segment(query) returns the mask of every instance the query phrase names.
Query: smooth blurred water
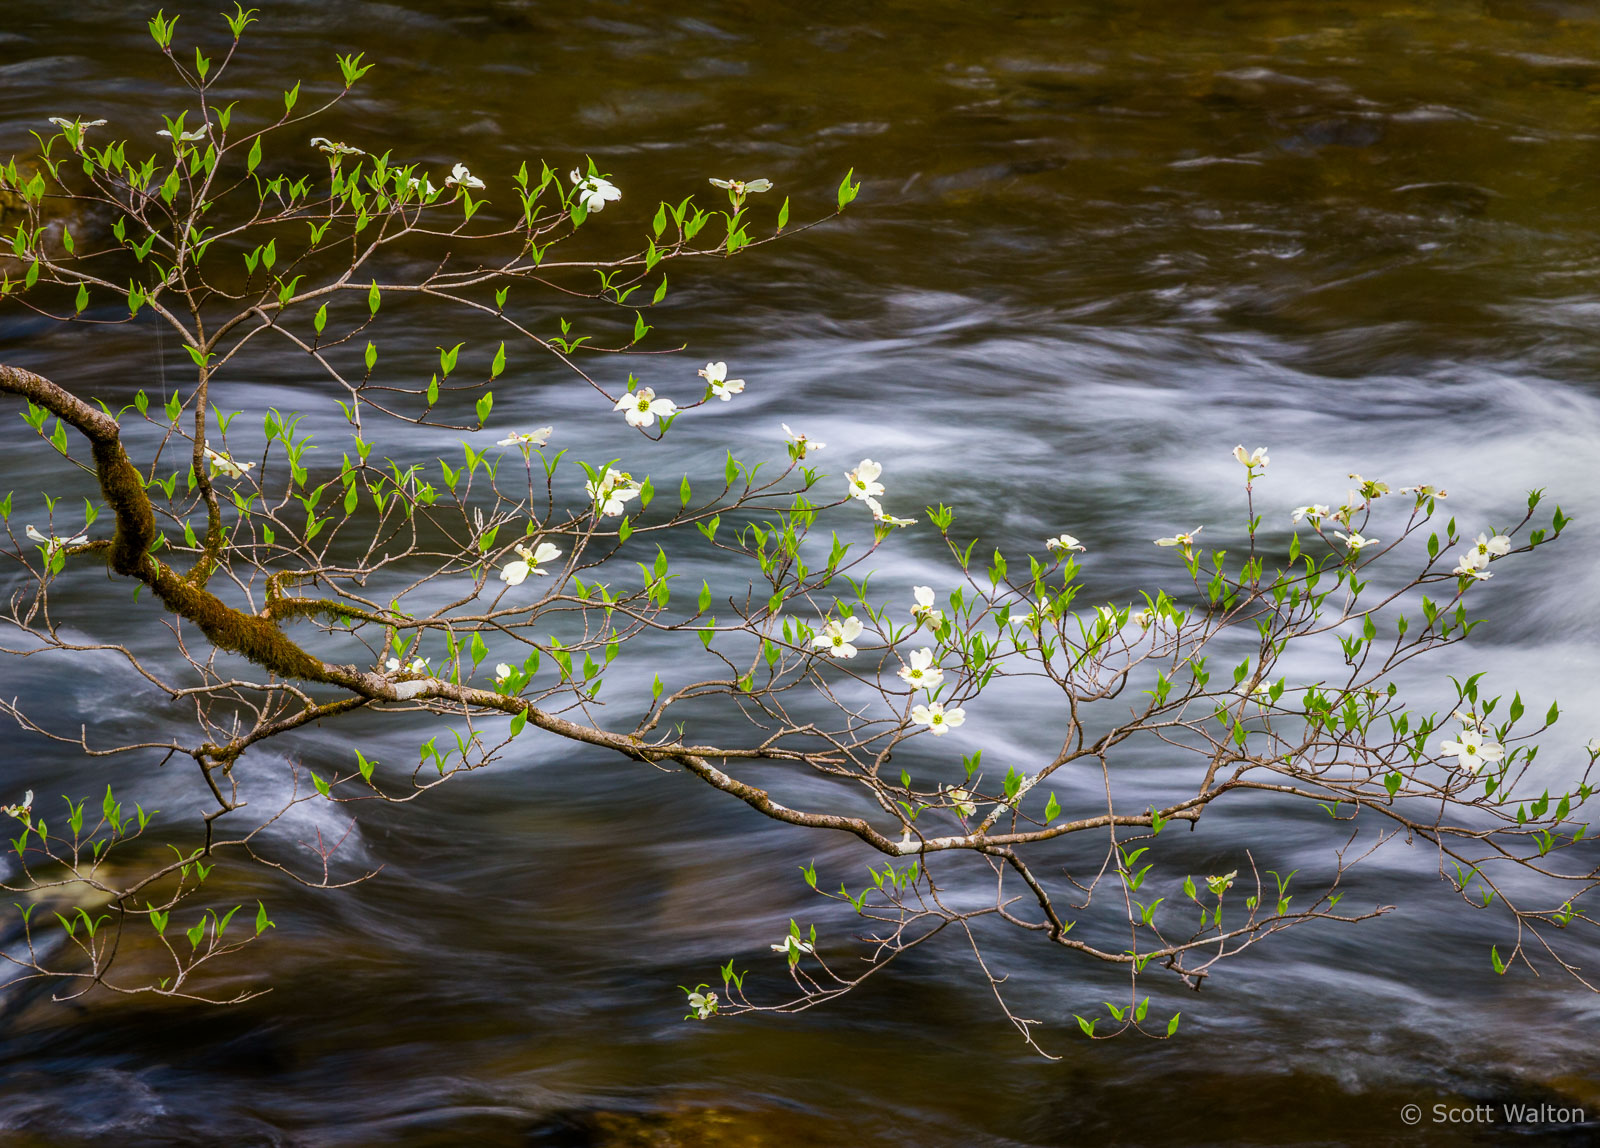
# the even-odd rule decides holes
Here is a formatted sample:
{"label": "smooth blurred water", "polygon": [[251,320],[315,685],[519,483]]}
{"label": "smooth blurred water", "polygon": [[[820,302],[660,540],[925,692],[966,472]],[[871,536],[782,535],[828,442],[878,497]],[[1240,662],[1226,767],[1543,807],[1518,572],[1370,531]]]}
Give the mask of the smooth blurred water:
{"label": "smooth blurred water", "polygon": [[[1445,486],[1462,525],[1508,521],[1539,485],[1579,519],[1561,545],[1496,573],[1471,660],[1540,709],[1557,695],[1568,717],[1544,751],[1554,762],[1600,731],[1597,330],[1600,10],[1578,3],[883,4],[855,6],[475,3],[274,3],[248,38],[234,81],[256,99],[303,77],[328,86],[335,52],[364,50],[377,67],[324,133],[447,168],[458,158],[501,187],[523,157],[564,170],[591,154],[625,192],[591,227],[642,235],[657,200],[703,191],[706,176],[769,177],[804,219],[825,212],[847,167],[865,180],[850,216],[726,264],[679,272],[657,328],[690,346],[678,374],[716,357],[751,381],[742,400],[696,416],[635,470],[715,469],[730,440],[743,457],[777,456],[784,420],[825,441],[837,470],[867,454],[885,463],[899,513],[942,499],[989,545],[1019,550],[1065,528],[1089,544],[1085,576],[1097,601],[1176,581],[1150,538],[1204,522],[1225,541],[1241,516],[1234,443],[1273,448],[1259,506],[1280,532],[1292,505],[1341,497],[1349,472]],[[544,741],[409,808],[358,810],[349,864],[384,868],[359,890],[310,896],[241,874],[230,888],[271,901],[278,930],[252,957],[275,991],[237,1009],[13,1000],[0,1045],[0,1144],[866,1144],[911,1145],[1505,1143],[1506,1131],[1399,1123],[1404,1103],[1566,1099],[1600,1115],[1599,1001],[1558,975],[1493,977],[1484,954],[1504,923],[1462,912],[1422,859],[1388,852],[1357,879],[1353,897],[1400,904],[1399,914],[1352,929],[1297,929],[1224,970],[1198,998],[1165,989],[1154,1007],[1185,1010],[1181,1040],[1083,1042],[1070,1015],[1096,1008],[1114,982],[1025,938],[989,937],[1022,1014],[1044,1018],[1050,1064],[1021,1047],[955,943],[922,950],[859,994],[801,1017],[685,1025],[676,984],[702,981],[726,958],[760,969],[790,916],[851,930],[803,895],[797,865],[858,881],[864,853],[776,825],[690,780]],[[106,115],[115,134],[149,137],[172,98],[139,9],[112,2],[0,8],[0,152],[22,151],[47,115]],[[0,310],[0,357],[119,400],[162,385],[161,351],[149,326],[95,335],[45,327]],[[3,688],[61,720],[156,731],[178,710],[136,692],[114,664],[42,659],[3,668]],[[496,425],[554,424],[589,457],[639,452],[614,416],[523,355],[497,396]],[[1328,868],[1324,826],[1267,802],[1240,802],[1173,846],[1173,863],[1202,871],[1248,839],[1289,867]],[[5,791],[99,792],[104,773],[42,740],[15,737],[3,766]],[[961,744],[1024,757],[1048,741],[1049,707],[1024,693],[960,731]],[[304,379],[267,367],[220,385],[223,406],[320,408]],[[927,529],[902,533],[885,555],[884,588],[953,577]],[[201,802],[198,778],[150,763],[118,782],[175,819]],[[360,719],[298,738],[291,753],[311,767],[388,733]],[[7,420],[4,487],[67,489]],[[383,341],[385,360],[426,363],[449,328],[422,320]],[[85,633],[117,625],[127,608],[85,583],[70,620]],[[261,799],[287,791],[287,762],[265,755],[253,765]],[[345,825],[304,805],[279,847]],[[207,4],[181,10],[180,43],[222,31]],[[1437,697],[1452,663],[1408,669],[1404,686]],[[1593,1143],[1593,1126],[1517,1134],[1530,1143]],[[1155,793],[1185,778],[1155,761],[1129,779]]]}

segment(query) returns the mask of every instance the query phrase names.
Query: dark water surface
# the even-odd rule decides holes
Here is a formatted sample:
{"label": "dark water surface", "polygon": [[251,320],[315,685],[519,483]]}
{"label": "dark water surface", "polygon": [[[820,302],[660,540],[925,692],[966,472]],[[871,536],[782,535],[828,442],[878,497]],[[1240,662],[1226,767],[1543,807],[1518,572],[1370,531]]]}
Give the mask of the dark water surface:
{"label": "dark water surface", "polygon": [[[870,454],[891,469],[901,511],[942,498],[994,543],[1017,549],[1066,528],[1088,542],[1087,576],[1099,601],[1172,580],[1154,536],[1238,518],[1235,442],[1273,447],[1264,512],[1341,497],[1348,472],[1445,485],[1462,524],[1507,520],[1536,485],[1580,519],[1563,544],[1496,578],[1470,667],[1570,715],[1544,753],[1569,760],[1600,728],[1600,476],[1600,246],[1600,5],[1545,2],[912,4],[292,3],[269,0],[235,80],[275,89],[332,75],[334,51],[365,50],[378,67],[324,133],[447,168],[457,158],[500,185],[524,156],[566,169],[591,153],[625,193],[593,226],[639,234],[660,197],[680,199],[713,175],[772,178],[803,219],[826,211],[845,168],[866,181],[852,216],[727,265],[685,274],[657,324],[752,381],[743,400],[683,425],[652,469],[716,466],[725,443],[778,455],[780,420],[827,441],[835,469]],[[272,901],[278,930],[238,978],[269,977],[274,992],[233,1010],[14,996],[0,1038],[0,1144],[534,1144],[887,1145],[1595,1143],[1600,1131],[1401,1125],[1403,1104],[1555,1100],[1600,1113],[1600,1001],[1557,975],[1492,977],[1485,954],[1505,923],[1462,912],[1421,859],[1385,853],[1355,888],[1404,911],[1351,930],[1301,929],[1225,969],[1198,999],[1159,985],[1157,1008],[1185,1010],[1179,1041],[1089,1044],[1070,1017],[1097,1008],[1112,981],[1040,947],[997,936],[992,954],[1061,1063],[1025,1051],[954,943],[917,955],[859,994],[801,1017],[685,1025],[676,984],[705,980],[725,958],[776,974],[767,946],[793,917],[824,919],[795,876],[802,863],[859,881],[861,852],[784,829],[687,779],[539,743],[537,751],[445,788],[420,806],[360,812],[351,850],[384,873],[359,891],[316,895],[241,884]],[[138,5],[0,3],[0,152],[21,151],[47,115],[106,116],[118,136],[152,133],[171,96]],[[107,397],[162,384],[152,328],[96,337],[46,330],[0,312],[0,359],[80,377]],[[62,719],[158,730],[164,711],[109,669],[43,662],[1,667],[3,687]],[[637,451],[616,418],[536,364],[497,397],[506,427],[556,422],[569,440]],[[1184,847],[1197,872],[1246,837],[1290,864],[1327,865],[1320,826],[1265,804],[1215,820]],[[42,740],[9,738],[1,795],[97,792],[104,776]],[[118,784],[167,812],[196,807],[197,780],[146,761]],[[890,548],[886,585],[950,577],[926,527]],[[962,747],[1036,751],[1028,698],[1012,714],[969,722]],[[265,373],[229,384],[228,407],[312,405],[293,375]],[[296,743],[305,763],[346,758],[355,723]],[[6,456],[6,487],[62,486],[32,453]],[[222,30],[211,5],[171,5],[184,43]],[[447,329],[421,326],[384,350],[425,364]],[[88,633],[121,611],[85,588],[76,621]],[[1403,684],[1436,695],[1453,663],[1411,669]],[[303,805],[288,841],[344,825]],[[14,451],[27,429],[6,415],[0,449]],[[266,759],[259,785],[286,786],[282,760]]]}

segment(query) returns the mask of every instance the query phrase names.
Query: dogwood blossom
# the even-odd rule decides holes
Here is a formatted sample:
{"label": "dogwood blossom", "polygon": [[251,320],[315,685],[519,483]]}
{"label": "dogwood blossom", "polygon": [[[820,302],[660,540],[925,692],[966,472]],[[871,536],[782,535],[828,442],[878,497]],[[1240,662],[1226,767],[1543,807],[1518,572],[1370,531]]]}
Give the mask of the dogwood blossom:
{"label": "dogwood blossom", "polygon": [[1457,757],[1459,768],[1466,772],[1477,773],[1484,762],[1497,762],[1505,756],[1505,748],[1491,740],[1487,740],[1484,734],[1476,729],[1468,728],[1460,732],[1455,740],[1448,740],[1440,744],[1440,751],[1443,755]]}
{"label": "dogwood blossom", "polygon": [[1436,498],[1447,498],[1447,492],[1442,488],[1430,485],[1419,485],[1399,488],[1398,493],[1404,494],[1413,493],[1417,495],[1419,502],[1431,497]]}
{"label": "dogwood blossom", "polygon": [[49,117],[48,122],[60,128],[75,128],[80,131],[94,127],[105,126],[108,121],[104,119],[85,121],[78,119],[67,119],[63,117]]}
{"label": "dogwood blossom", "polygon": [[1459,555],[1458,562],[1451,572],[1458,576],[1469,577],[1479,581],[1486,580],[1492,577],[1492,573],[1485,568],[1488,562],[1488,554],[1479,554],[1476,550]]}
{"label": "dogwood blossom", "polygon": [[1585,748],[1592,755],[1600,755],[1600,736],[1587,742]]}
{"label": "dogwood blossom", "polygon": [[472,175],[465,164],[458,162],[453,167],[451,175],[445,179],[446,186],[458,186],[465,189],[476,190],[482,190],[486,186],[482,180]]}
{"label": "dogwood blossom", "polygon": [[1312,504],[1295,508],[1292,514],[1292,521],[1298,523],[1304,519],[1310,519],[1314,525],[1322,518],[1328,516],[1331,512],[1330,507],[1324,504]]}
{"label": "dogwood blossom", "polygon": [[733,192],[737,196],[741,196],[746,193],[762,193],[770,190],[773,185],[769,180],[763,178],[749,181],[729,180],[723,180],[716,178],[712,178],[708,181],[715,187]]}
{"label": "dogwood blossom", "polygon": [[909,664],[901,667],[897,672],[901,679],[914,688],[933,689],[941,683],[944,677],[942,669],[934,664],[934,653],[930,647],[912,651]]}
{"label": "dogwood blossom", "polygon": [[81,534],[67,538],[56,536],[46,536],[32,525],[28,525],[25,532],[27,537],[34,542],[44,546],[51,552],[84,544],[89,540],[86,534]]}
{"label": "dogwood blossom", "polygon": [[875,480],[883,473],[881,465],[869,459],[863,459],[854,470],[846,474],[850,497],[858,499],[866,499],[884,494],[884,486]]}
{"label": "dogwood blossom", "polygon": [[717,1012],[719,1001],[718,994],[713,991],[701,992],[697,990],[687,992],[687,999],[689,1007],[703,1020]]}
{"label": "dogwood blossom", "polygon": [[495,684],[500,685],[510,680],[515,671],[511,665],[507,663],[498,663],[495,667]]}
{"label": "dogwood blossom", "polygon": [[1137,625],[1142,629],[1147,629],[1158,622],[1160,615],[1153,609],[1146,607],[1133,612],[1130,616],[1129,621]]}
{"label": "dogwood blossom", "polygon": [[1121,627],[1120,614],[1116,608],[1108,605],[1095,607],[1098,623],[1103,625],[1109,631],[1118,631]]}
{"label": "dogwood blossom", "polygon": [[833,658],[854,658],[859,650],[852,643],[863,633],[864,625],[858,617],[852,616],[841,620],[828,620],[823,633],[815,637],[811,643],[814,648],[825,648]]}
{"label": "dogwood blossom", "polygon": [[425,176],[421,178],[414,177],[407,179],[406,192],[415,192],[430,200],[439,194],[439,190],[431,184],[431,178]]}
{"label": "dogwood blossom", "polygon": [[1473,553],[1479,560],[1478,565],[1487,565],[1492,558],[1508,555],[1511,548],[1511,540],[1507,536],[1495,534],[1492,538],[1481,532],[1474,543]]}
{"label": "dogwood blossom", "polygon": [[1466,711],[1454,710],[1452,716],[1462,724],[1464,728],[1482,731],[1486,728],[1486,720],[1471,709]]}
{"label": "dogwood blossom", "polygon": [[935,629],[945,621],[942,611],[934,607],[934,593],[931,587],[917,585],[913,590],[915,604],[911,607],[910,612],[919,625],[925,625]]}
{"label": "dogwood blossom", "polygon": [[814,949],[811,944],[791,934],[784,937],[781,942],[770,946],[773,951],[783,953],[789,956],[792,963],[798,960],[801,955],[813,953]]}
{"label": "dogwood blossom", "polygon": [[570,174],[571,182],[575,185],[580,201],[586,212],[593,214],[602,211],[606,203],[620,199],[620,190],[608,180],[597,175],[588,176],[582,175],[578,169],[573,169]]}
{"label": "dogwood blossom", "polygon": [[[419,657],[407,662],[404,667],[407,672],[416,673],[426,673],[429,667],[428,659]],[[385,670],[391,674],[401,671],[402,665],[398,657],[392,656],[385,661]]]}
{"label": "dogwood blossom", "polygon": [[1358,532],[1352,531],[1349,535],[1336,531],[1336,537],[1345,542],[1350,552],[1359,552],[1362,548],[1379,543],[1379,539],[1365,537]]}
{"label": "dogwood blossom", "polygon": [[0,807],[0,812],[25,821],[29,820],[34,799],[34,793],[30,788],[25,794],[21,802]]}
{"label": "dogwood blossom", "polygon": [[[200,128],[180,132],[176,138],[178,142],[185,143],[194,142],[205,137],[209,130],[209,124]],[[160,129],[155,134],[170,139],[174,138],[171,132],[166,129]]]}
{"label": "dogwood blossom", "polygon": [[1204,526],[1197,526],[1192,532],[1181,532],[1169,537],[1161,538],[1154,540],[1154,544],[1163,547],[1181,547],[1187,554],[1194,544],[1196,535],[1202,531]]}
{"label": "dogwood blossom", "polygon": [[325,137],[312,137],[309,142],[313,146],[327,154],[337,157],[347,155],[363,155],[367,154],[361,149],[345,143],[333,141]]}
{"label": "dogwood blossom", "polygon": [[803,460],[809,452],[824,449],[825,443],[808,439],[806,435],[794,431],[785,423],[781,424],[789,443],[791,453],[796,460]]}
{"label": "dogwood blossom", "polygon": [[1238,874],[1238,869],[1224,875],[1218,876],[1209,876],[1204,879],[1207,886],[1213,895],[1220,897],[1231,887]]}
{"label": "dogwood blossom", "polygon": [[743,379],[726,379],[727,366],[725,362],[708,362],[705,368],[697,373],[706,379],[714,396],[725,402],[730,401],[732,395],[743,391],[746,383]]}
{"label": "dogwood blossom", "polygon": [[534,432],[513,432],[503,439],[498,441],[497,445],[501,446],[536,447],[543,447],[548,441],[549,437],[553,431],[553,426],[538,427]]}
{"label": "dogwood blossom", "polygon": [[669,417],[676,413],[678,408],[671,399],[657,398],[652,387],[643,387],[639,391],[623,395],[614,406],[614,410],[625,412],[625,420],[630,426],[641,428],[653,425],[657,417]]}
{"label": "dogwood blossom", "polygon": [[943,791],[951,803],[950,808],[961,817],[973,817],[976,812],[976,805],[971,799],[972,795],[965,787],[946,786]]}
{"label": "dogwood blossom", "polygon": [[598,504],[601,514],[605,516],[619,516],[625,512],[625,502],[641,494],[642,486],[634,481],[629,473],[608,469],[601,476],[598,482],[590,481],[585,484],[588,496]]}
{"label": "dogwood blossom", "polygon": [[530,574],[542,576],[546,574],[540,567],[561,555],[562,551],[549,542],[540,542],[532,548],[518,544],[514,549],[521,556],[520,560],[511,562],[501,569],[499,576],[500,580],[512,586],[520,585]]}
{"label": "dogwood blossom", "polygon": [[204,451],[205,456],[211,467],[213,475],[220,474],[226,477],[235,479],[242,478],[255,464],[251,462],[237,462],[231,459],[227,454],[220,453],[208,447]]}
{"label": "dogwood blossom", "polygon": [[1064,533],[1044,540],[1047,550],[1066,552],[1076,551],[1083,552],[1086,548],[1077,538],[1069,534]]}
{"label": "dogwood blossom", "polygon": [[917,524],[918,519],[913,518],[904,518],[884,513],[878,508],[874,513],[875,520],[882,525],[892,528],[902,528]]}
{"label": "dogwood blossom", "polygon": [[1377,498],[1390,492],[1388,484],[1378,481],[1364,479],[1359,473],[1350,473],[1348,477],[1356,481],[1363,497],[1368,500]]}
{"label": "dogwood blossom", "polygon": [[1233,453],[1235,458],[1243,465],[1250,469],[1264,469],[1270,462],[1266,447],[1258,447],[1252,452],[1247,453],[1242,444],[1235,447]]}
{"label": "dogwood blossom", "polygon": [[941,738],[949,729],[958,727],[964,723],[966,715],[963,708],[957,707],[946,710],[943,703],[935,701],[925,705],[921,704],[914,707],[911,715],[913,721],[929,726],[931,734]]}

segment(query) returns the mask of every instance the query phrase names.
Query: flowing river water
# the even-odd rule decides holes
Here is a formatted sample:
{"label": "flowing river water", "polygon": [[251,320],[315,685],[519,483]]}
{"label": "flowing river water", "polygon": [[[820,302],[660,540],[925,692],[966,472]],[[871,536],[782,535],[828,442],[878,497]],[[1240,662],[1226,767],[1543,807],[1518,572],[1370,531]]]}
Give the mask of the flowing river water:
{"label": "flowing river water", "polygon": [[[326,133],[447,167],[459,158],[501,186],[523,157],[565,170],[591,154],[624,193],[592,226],[642,234],[657,199],[704,191],[707,176],[769,177],[802,219],[827,212],[846,168],[864,181],[847,217],[684,280],[656,320],[695,357],[728,360],[751,384],[742,399],[685,423],[648,465],[658,473],[718,466],[723,446],[778,457],[784,420],[825,441],[835,471],[867,454],[885,463],[900,512],[943,499],[991,543],[1017,552],[1064,528],[1079,536],[1098,601],[1175,581],[1156,535],[1241,518],[1235,443],[1272,447],[1261,507],[1283,532],[1292,505],[1341,498],[1350,472],[1443,486],[1468,533],[1518,515],[1527,489],[1540,485],[1578,520],[1565,540],[1496,576],[1469,653],[1408,669],[1402,684],[1432,696],[1468,664],[1541,709],[1558,696],[1567,715],[1544,752],[1570,761],[1600,728],[1600,370],[1600,8],[1561,0],[986,4],[537,3],[500,0],[330,4],[266,0],[235,77],[269,101],[297,78],[328,82],[335,52],[364,50],[377,67]],[[687,778],[540,742],[537,751],[457,781],[415,806],[359,812],[350,850],[382,875],[340,894],[268,889],[278,928],[235,975],[274,991],[231,1010],[13,993],[0,1034],[0,1143],[22,1145],[917,1145],[1510,1143],[1504,1127],[1400,1122],[1403,1105],[1547,1102],[1586,1107],[1589,1125],[1520,1128],[1516,1143],[1594,1143],[1600,1136],[1600,1000],[1555,972],[1494,977],[1486,954],[1505,922],[1463,910],[1421,857],[1384,853],[1356,890],[1401,911],[1356,927],[1305,927],[1255,950],[1194,997],[1162,989],[1159,1006],[1185,1010],[1178,1040],[1089,1043],[1071,1020],[1110,993],[1108,978],[1043,947],[996,938],[991,953],[1060,1062],[1037,1058],[1016,1039],[958,945],[920,953],[855,995],[801,1016],[686,1025],[677,985],[706,979],[724,959],[776,973],[767,945],[795,918],[817,918],[796,867],[861,877],[862,852],[778,826]],[[117,135],[151,134],[174,97],[137,5],[0,5],[0,152],[22,152],[49,115],[106,116]],[[93,337],[44,327],[0,311],[0,357],[125,400],[178,362],[147,325]],[[65,724],[156,730],[159,709],[104,666],[44,660],[0,667],[1,688]],[[536,364],[501,387],[495,414],[509,428],[555,422],[569,441],[637,451],[616,418]],[[1230,837],[1268,842],[1280,861],[1318,865],[1319,826],[1264,803],[1219,820],[1190,852],[1196,870],[1228,860]],[[43,740],[8,734],[1,795],[99,792],[105,773]],[[197,780],[153,759],[119,765],[118,789],[174,814],[198,806]],[[935,534],[901,533],[882,559],[886,586],[950,576]],[[325,410],[286,367],[234,384],[223,405]],[[6,415],[4,487],[25,491],[65,482]],[[949,740],[1001,754],[1032,748],[1031,703]],[[384,352],[424,367],[449,331],[422,318]],[[84,583],[74,622],[90,634],[126,611]],[[178,42],[225,35],[211,4],[183,5]],[[331,727],[296,752],[348,757],[347,732]],[[288,837],[343,831],[340,817],[303,812]]]}

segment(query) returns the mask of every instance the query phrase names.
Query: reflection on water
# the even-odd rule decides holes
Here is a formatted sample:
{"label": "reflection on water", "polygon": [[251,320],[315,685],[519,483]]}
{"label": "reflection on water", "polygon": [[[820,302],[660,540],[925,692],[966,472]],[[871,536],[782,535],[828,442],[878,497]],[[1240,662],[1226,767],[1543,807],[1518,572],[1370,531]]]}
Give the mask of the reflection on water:
{"label": "reflection on water", "polygon": [[[824,12],[733,2],[701,5],[404,2],[271,5],[240,74],[266,89],[331,73],[333,52],[365,49],[380,65],[328,134],[501,176],[527,155],[564,169],[591,153],[625,190],[602,223],[620,234],[642,230],[658,196],[681,198],[711,175],[773,178],[803,216],[825,210],[846,167],[866,178],[855,217],[680,282],[659,326],[752,380],[743,401],[678,429],[664,471],[714,463],[729,437],[775,455],[780,420],[801,425],[847,462],[868,453],[888,464],[909,501],[953,501],[989,543],[1018,547],[1065,528],[1087,541],[1094,593],[1115,600],[1168,575],[1148,539],[1235,515],[1233,443],[1272,444],[1266,514],[1342,494],[1348,470],[1445,485],[1462,522],[1504,520],[1541,484],[1581,521],[1554,555],[1496,579],[1478,658],[1531,700],[1558,695],[1575,722],[1548,754],[1598,733],[1597,548],[1584,520],[1599,511],[1600,386],[1595,383],[1600,19],[1590,5],[1559,3],[889,4]],[[1242,961],[1185,1009],[1184,1037],[1166,1046],[1075,1040],[1071,1018],[1107,995],[1107,977],[1001,936],[992,940],[1023,1014],[1046,1018],[1061,1065],[1026,1056],[953,948],[919,951],[874,987],[814,1015],[685,1026],[673,985],[698,981],[728,956],[756,967],[791,914],[849,930],[800,896],[796,865],[854,874],[860,853],[775,826],[686,781],[541,742],[526,758],[438,793],[421,809],[361,811],[351,847],[384,873],[360,892],[311,898],[263,885],[279,926],[266,955],[275,992],[231,1011],[14,996],[0,1053],[0,1127],[15,1144],[966,1144],[1399,1142],[1404,1103],[1573,1099],[1600,1113],[1595,999],[1553,979],[1491,978],[1482,955],[1495,924],[1459,914],[1413,858],[1372,867],[1356,892],[1405,911],[1347,932],[1300,930]],[[166,89],[141,16],[118,2],[0,13],[0,150],[21,150],[45,115],[106,114],[124,135],[154,129]],[[0,355],[28,365],[75,363],[109,393],[160,384],[148,327],[85,342],[6,312]],[[115,673],[42,662],[6,690],[137,730],[164,718]],[[1317,827],[1261,805],[1209,821],[1181,849],[1196,867],[1223,856],[1239,834],[1270,840],[1288,865],[1327,866]],[[534,372],[522,397],[498,396],[510,424],[558,421],[573,439],[636,451],[610,416]],[[99,774],[31,740],[6,766],[6,790],[92,792]],[[934,539],[911,531],[897,540],[885,585],[948,578]],[[190,778],[150,766],[140,798],[176,817],[199,800]],[[237,381],[229,406],[306,403],[292,375]],[[962,731],[1022,754],[1038,747],[1029,719]],[[305,737],[293,750],[307,764],[340,753],[359,723]],[[7,486],[61,485],[31,453],[7,462]],[[1414,1141],[1492,1144],[1494,1133],[1423,1125]],[[115,618],[118,604],[85,600],[74,619],[87,633]],[[185,10],[181,36],[221,25],[202,4]],[[286,763],[263,759],[254,785],[287,786]],[[422,326],[409,336],[420,363],[439,338]],[[309,822],[283,827],[279,849],[317,832]],[[1436,692],[1444,666],[1405,683]],[[1152,766],[1140,784],[1177,784]]]}

